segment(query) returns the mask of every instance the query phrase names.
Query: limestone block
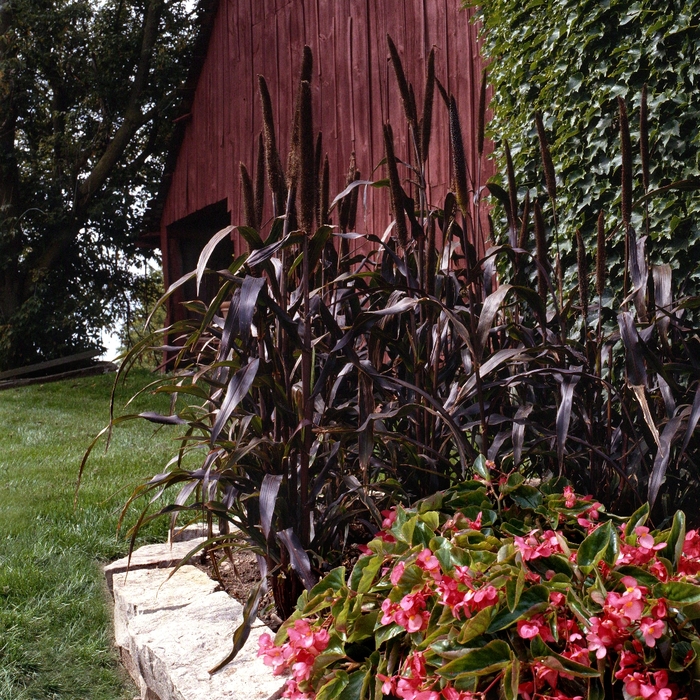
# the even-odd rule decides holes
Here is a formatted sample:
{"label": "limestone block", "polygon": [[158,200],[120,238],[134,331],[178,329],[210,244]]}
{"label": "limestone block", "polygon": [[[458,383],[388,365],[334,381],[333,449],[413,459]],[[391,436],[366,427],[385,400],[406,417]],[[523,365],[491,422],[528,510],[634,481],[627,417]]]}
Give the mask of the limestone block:
{"label": "limestone block", "polygon": [[[195,523],[182,528],[177,528],[172,532],[169,531],[168,538],[168,542],[176,542],[189,541],[201,538],[207,538],[208,534],[208,527],[206,523]],[[212,528],[213,536],[218,536],[219,532],[218,524],[214,523]]]}
{"label": "limestone block", "polygon": [[178,609],[214,592],[218,586],[217,582],[212,580],[203,572],[191,565],[185,565],[174,572],[174,568],[139,569],[114,574],[112,580],[114,600],[114,617],[116,642],[118,646],[128,649],[128,624],[135,616],[147,614],[157,614],[170,610]]}
{"label": "limestone block", "polygon": [[135,616],[128,622],[131,655],[147,687],[162,700],[265,700],[280,688],[285,679],[273,676],[271,670],[257,657],[258,639],[268,629],[260,621],[254,625],[247,643],[234,662],[211,677],[207,671],[229,652],[232,642],[232,633],[242,620],[243,607],[224,592],[216,592],[200,598],[186,606],[157,613]]}
{"label": "limestone block", "polygon": [[205,541],[205,537],[164,544],[155,544],[143,546],[133,552],[131,560],[127,557],[112,562],[104,567],[105,574],[109,591],[113,592],[113,578],[116,573],[145,569],[174,567],[195,547]]}

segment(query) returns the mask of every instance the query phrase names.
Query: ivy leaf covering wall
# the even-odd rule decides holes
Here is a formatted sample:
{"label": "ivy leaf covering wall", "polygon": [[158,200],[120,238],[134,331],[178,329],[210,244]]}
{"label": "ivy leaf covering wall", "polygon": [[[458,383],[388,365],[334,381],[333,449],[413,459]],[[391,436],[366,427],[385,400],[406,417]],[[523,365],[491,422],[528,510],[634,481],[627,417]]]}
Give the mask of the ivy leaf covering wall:
{"label": "ivy leaf covering wall", "polygon": [[[527,187],[532,195],[545,193],[534,115],[536,109],[542,112],[559,185],[557,207],[566,265],[576,264],[571,252],[576,228],[580,228],[588,242],[594,241],[596,219],[601,208],[605,211],[606,230],[611,233],[620,219],[620,161],[618,96],[627,102],[634,155],[634,200],[644,195],[640,150],[640,107],[643,85],[647,85],[650,160],[649,167],[649,190],[700,174],[700,0],[670,1],[491,0],[478,9],[485,31],[485,49],[491,60],[489,79],[493,89],[491,132],[496,144],[496,158],[503,159],[503,140],[507,139],[512,150],[521,204]],[[689,293],[700,284],[700,192],[671,192],[648,200],[648,229],[652,262],[669,262]],[[613,274],[622,272],[623,241],[622,232],[614,235],[614,251],[609,257]],[[636,206],[631,223],[640,235],[647,233],[645,205]]]}

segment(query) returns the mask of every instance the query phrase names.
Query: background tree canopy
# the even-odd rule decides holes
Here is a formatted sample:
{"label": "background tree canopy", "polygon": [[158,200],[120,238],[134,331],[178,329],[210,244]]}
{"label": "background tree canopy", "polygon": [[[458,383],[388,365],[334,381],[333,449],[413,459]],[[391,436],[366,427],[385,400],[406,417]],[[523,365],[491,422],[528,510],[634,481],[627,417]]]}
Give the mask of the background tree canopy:
{"label": "background tree canopy", "polygon": [[[564,252],[571,251],[574,231],[579,227],[589,242],[595,239],[596,218],[602,208],[608,233],[620,222],[620,162],[618,96],[627,102],[634,155],[634,200],[644,195],[639,147],[639,114],[643,86],[647,84],[650,158],[648,188],[652,190],[678,180],[700,176],[700,52],[700,5],[699,1],[613,0],[491,0],[480,7],[487,53],[492,58],[488,76],[494,91],[491,130],[500,158],[505,138],[511,146],[521,203],[527,186],[531,195],[545,190],[534,113],[541,110],[559,183],[557,205]],[[697,290],[700,265],[700,198],[695,191],[681,195],[674,191],[648,201],[651,260],[671,263],[675,275],[686,281],[685,291]],[[613,273],[621,271],[624,247],[621,229],[610,261]],[[643,206],[634,208],[632,225],[640,235],[647,233]],[[573,268],[576,256],[570,255],[564,259]]]}
{"label": "background tree canopy", "polygon": [[135,246],[144,203],[155,192],[162,170],[162,159],[177,99],[175,89],[184,77],[193,28],[193,15],[184,0],[0,0],[0,370],[98,345],[100,329],[118,316],[131,282],[130,262],[145,254]]}

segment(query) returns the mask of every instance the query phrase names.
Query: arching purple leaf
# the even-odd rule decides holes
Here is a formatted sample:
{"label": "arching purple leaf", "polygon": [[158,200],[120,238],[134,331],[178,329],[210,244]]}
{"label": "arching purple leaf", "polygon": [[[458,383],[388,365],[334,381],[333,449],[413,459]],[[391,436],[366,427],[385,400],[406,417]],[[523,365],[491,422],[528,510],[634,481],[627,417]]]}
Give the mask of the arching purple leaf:
{"label": "arching purple leaf", "polygon": [[207,243],[202,250],[199,257],[196,269],[196,284],[197,294],[199,294],[201,281],[208,262],[214,250],[221,241],[230,236],[234,226],[228,226],[216,233]]}
{"label": "arching purple leaf", "polygon": [[684,453],[689,443],[695,429],[700,418],[700,386],[698,386],[695,395],[688,422],[681,452]]}
{"label": "arching purple leaf", "polygon": [[278,493],[283,479],[283,475],[266,474],[261,485],[259,499],[260,521],[263,534],[266,540],[269,536],[271,525]]}
{"label": "arching purple leaf", "polygon": [[650,477],[648,491],[648,499],[650,507],[652,509],[658,494],[662,483],[666,473],[670,457],[673,440],[682,423],[682,416],[676,416],[667,423],[662,432],[660,438],[659,445]]}
{"label": "arching purple leaf", "polygon": [[278,539],[283,543],[289,554],[292,569],[298,574],[305,588],[309,591],[315,584],[315,580],[311,571],[310,561],[308,555],[302,546],[292,527],[277,533]]}
{"label": "arching purple leaf", "polygon": [[574,369],[579,373],[571,373],[563,376],[560,384],[561,399],[556,418],[557,450],[557,454],[559,469],[561,474],[563,470],[565,446],[569,428],[573,403],[573,395],[574,389],[581,377],[581,366]]}
{"label": "arching purple leaf", "polygon": [[481,312],[477,329],[475,348],[478,359],[482,356],[488,337],[490,331],[497,313],[506,296],[512,288],[511,285],[504,284],[486,298],[483,305]]}
{"label": "arching purple leaf", "polygon": [[523,447],[526,423],[527,418],[534,408],[532,404],[527,404],[519,407],[516,413],[512,429],[512,437],[514,461],[514,466],[518,466],[521,460]]}
{"label": "arching purple leaf", "polygon": [[260,359],[256,358],[240,369],[230,380],[226,394],[211,431],[210,443],[213,446],[222,428],[232,413],[248,392],[254,381],[256,376]]}
{"label": "arching purple leaf", "polygon": [[164,415],[154,412],[142,412],[138,416],[154,423],[168,425],[180,425],[185,424],[188,422],[176,415]]}

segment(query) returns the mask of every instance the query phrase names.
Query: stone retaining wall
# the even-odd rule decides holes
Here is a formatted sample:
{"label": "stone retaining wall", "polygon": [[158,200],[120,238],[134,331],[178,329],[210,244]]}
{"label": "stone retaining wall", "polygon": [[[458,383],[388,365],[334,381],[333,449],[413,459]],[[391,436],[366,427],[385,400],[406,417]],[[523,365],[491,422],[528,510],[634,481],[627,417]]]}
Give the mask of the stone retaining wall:
{"label": "stone retaining wall", "polygon": [[124,665],[140,689],[142,700],[266,700],[281,688],[285,678],[276,677],[257,655],[259,636],[269,630],[262,622],[255,623],[245,646],[232,663],[214,675],[207,672],[231,650],[233,632],[242,620],[243,607],[225,592],[217,590],[218,584],[194,566],[185,565],[170,577],[175,566],[201,539],[162,545],[148,545],[133,552],[128,572],[126,558],[107,565],[105,571],[108,587],[114,598],[115,639]]}

